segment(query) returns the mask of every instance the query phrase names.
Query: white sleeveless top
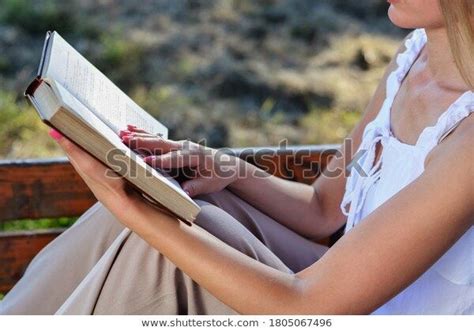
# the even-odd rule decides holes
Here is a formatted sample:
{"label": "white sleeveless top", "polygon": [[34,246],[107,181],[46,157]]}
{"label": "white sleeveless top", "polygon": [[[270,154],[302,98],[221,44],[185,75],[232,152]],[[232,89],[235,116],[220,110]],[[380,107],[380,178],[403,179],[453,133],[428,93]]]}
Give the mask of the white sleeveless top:
{"label": "white sleeveless top", "polygon": [[[458,98],[439,118],[435,125],[424,129],[414,146],[400,142],[391,132],[390,117],[391,106],[403,80],[426,42],[427,38],[424,29],[417,29],[405,43],[406,51],[398,55],[396,60],[398,67],[387,79],[386,98],[377,117],[366,126],[359,151],[365,151],[357,163],[368,176],[363,176],[353,169],[347,181],[345,193],[341,206],[343,213],[347,216],[346,233],[363,220],[370,213],[418,177],[424,170],[424,162],[427,155],[439,142],[465,118],[474,111],[474,91],[468,91]],[[474,232],[472,227],[429,269],[412,284],[373,313],[375,314],[474,314]],[[381,157],[374,165],[376,145],[379,141],[382,145]]]}

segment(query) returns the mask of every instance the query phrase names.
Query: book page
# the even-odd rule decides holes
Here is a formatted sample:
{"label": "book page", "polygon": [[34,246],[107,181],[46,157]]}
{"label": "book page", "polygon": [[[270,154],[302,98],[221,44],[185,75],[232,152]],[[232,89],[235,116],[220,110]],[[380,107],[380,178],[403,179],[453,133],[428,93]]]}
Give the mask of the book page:
{"label": "book page", "polygon": [[168,129],[150,115],[139,106],[61,37],[57,32],[53,32],[50,36],[49,46],[46,54],[48,54],[42,74],[44,78],[52,79],[58,82],[116,133],[121,129],[125,129],[127,124],[132,124],[149,132],[155,134],[160,134],[167,138]]}

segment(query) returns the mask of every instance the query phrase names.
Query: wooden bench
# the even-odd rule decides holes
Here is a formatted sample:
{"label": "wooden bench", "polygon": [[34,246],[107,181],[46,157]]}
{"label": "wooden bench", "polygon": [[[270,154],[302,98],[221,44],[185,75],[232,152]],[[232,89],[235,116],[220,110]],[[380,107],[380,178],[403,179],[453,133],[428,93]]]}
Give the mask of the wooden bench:
{"label": "wooden bench", "polygon": [[[79,176],[72,167],[66,158],[55,159],[15,160],[6,160],[0,161],[0,223],[11,220],[69,217],[79,216],[97,201]],[[229,152],[263,168],[270,173],[280,177],[309,184],[317,178],[337,149],[335,145],[321,145],[317,146],[293,146],[286,149],[271,148],[255,148],[233,149]],[[19,280],[31,259],[46,245],[63,231],[63,229],[47,229],[43,230],[14,232],[0,232],[0,292],[7,292]],[[340,236],[340,232],[322,242],[330,245]]]}

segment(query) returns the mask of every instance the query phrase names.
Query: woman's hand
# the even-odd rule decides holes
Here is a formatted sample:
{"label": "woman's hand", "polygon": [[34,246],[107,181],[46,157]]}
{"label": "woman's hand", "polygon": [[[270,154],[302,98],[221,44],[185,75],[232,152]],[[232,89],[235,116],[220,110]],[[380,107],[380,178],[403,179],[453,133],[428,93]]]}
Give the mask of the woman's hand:
{"label": "woman's hand", "polygon": [[189,179],[181,183],[183,190],[192,197],[201,194],[216,192],[221,190],[232,183],[237,179],[238,169],[242,162],[237,158],[187,140],[179,141],[175,141],[163,138],[159,136],[151,134],[134,126],[129,125],[126,130],[121,131],[119,135],[124,143],[144,157],[144,161],[154,167],[162,169],[183,168],[192,168],[192,174]]}
{"label": "woman's hand", "polygon": [[77,145],[60,134],[57,130],[52,129],[49,133],[51,137],[57,141],[68,157],[72,165],[88,186],[96,198],[126,226],[133,229],[135,224],[131,223],[139,218],[133,216],[137,211],[154,213],[155,217],[170,217],[145,202],[138,193],[129,186],[126,181],[113,171],[108,168]]}

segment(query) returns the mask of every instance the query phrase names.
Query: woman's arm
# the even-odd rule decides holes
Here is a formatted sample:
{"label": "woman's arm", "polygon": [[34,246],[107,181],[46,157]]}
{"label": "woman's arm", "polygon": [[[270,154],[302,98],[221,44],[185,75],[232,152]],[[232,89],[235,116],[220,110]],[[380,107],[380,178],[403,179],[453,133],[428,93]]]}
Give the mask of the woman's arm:
{"label": "woman's arm", "polygon": [[360,224],[339,240],[318,262],[296,274],[287,274],[260,263],[227,245],[197,226],[187,226],[153,208],[132,194],[127,194],[123,180],[104,176],[105,167],[72,143],[63,138],[59,140],[74,165],[98,199],[122,222],[168,258],[193,279],[220,300],[238,312],[245,314],[313,314],[369,313],[398,293],[423,273],[471,226],[474,214],[473,159],[472,149],[474,137],[471,133],[474,128],[474,118],[467,120],[431,154],[424,173],[417,179],[372,213]]}
{"label": "woman's arm", "polygon": [[[246,164],[247,174],[241,177],[228,187],[248,202],[264,212],[277,221],[303,236],[316,240],[327,237],[335,232],[345,223],[346,219],[339,208],[345,189],[346,179],[345,168],[351,161],[361,142],[361,138],[365,127],[378,114],[386,95],[386,81],[388,76],[396,67],[396,56],[405,50],[404,41],[411,37],[411,32],[405,39],[387,68],[377,88],[360,121],[341,146],[339,154],[331,160],[323,174],[311,185],[293,182],[272,176],[266,175],[254,176],[255,173],[263,174],[263,171],[251,165]],[[334,176],[335,170],[338,170],[338,175]]]}

